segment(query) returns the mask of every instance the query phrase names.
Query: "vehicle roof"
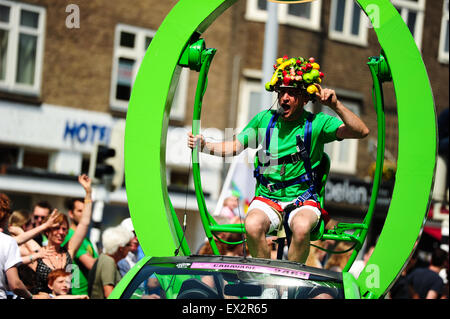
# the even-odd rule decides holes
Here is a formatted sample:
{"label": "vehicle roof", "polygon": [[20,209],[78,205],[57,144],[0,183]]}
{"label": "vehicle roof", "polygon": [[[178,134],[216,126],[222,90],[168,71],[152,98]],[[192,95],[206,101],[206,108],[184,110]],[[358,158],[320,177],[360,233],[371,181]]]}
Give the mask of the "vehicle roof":
{"label": "vehicle roof", "polygon": [[149,265],[163,264],[168,263],[172,264],[191,263],[201,262],[214,263],[221,263],[240,264],[278,268],[299,271],[315,276],[325,277],[330,280],[342,282],[342,273],[332,271],[308,266],[296,262],[284,260],[274,260],[258,258],[246,258],[239,256],[206,255],[192,255],[190,256],[155,257],[153,257],[146,263]]}

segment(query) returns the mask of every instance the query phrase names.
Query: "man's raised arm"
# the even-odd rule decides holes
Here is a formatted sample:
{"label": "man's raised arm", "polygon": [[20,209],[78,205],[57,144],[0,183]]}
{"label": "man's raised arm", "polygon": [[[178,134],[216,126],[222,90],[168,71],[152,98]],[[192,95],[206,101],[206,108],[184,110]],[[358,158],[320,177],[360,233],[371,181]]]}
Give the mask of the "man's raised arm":
{"label": "man's raised arm", "polygon": [[321,103],[329,107],[335,111],[344,123],[337,129],[336,135],[339,139],[352,138],[356,138],[358,139],[366,137],[370,132],[368,128],[364,122],[356,115],[350,110],[346,107],[338,100],[334,90],[323,88],[319,85],[315,84],[319,91],[316,94],[320,102]]}

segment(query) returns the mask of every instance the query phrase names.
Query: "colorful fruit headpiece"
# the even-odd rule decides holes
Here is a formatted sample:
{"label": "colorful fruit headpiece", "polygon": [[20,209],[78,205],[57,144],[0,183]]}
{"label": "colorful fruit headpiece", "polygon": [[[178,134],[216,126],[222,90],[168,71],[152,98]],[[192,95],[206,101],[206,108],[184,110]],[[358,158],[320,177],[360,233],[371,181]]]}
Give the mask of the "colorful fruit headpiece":
{"label": "colorful fruit headpiece", "polygon": [[320,72],[320,65],[316,63],[314,58],[312,57],[307,60],[301,57],[293,58],[285,56],[276,60],[276,64],[274,66],[275,71],[270,81],[266,83],[265,88],[268,91],[274,91],[279,87],[290,87],[299,88],[307,91],[307,93],[313,96],[318,90],[314,83],[321,83],[324,73]]}

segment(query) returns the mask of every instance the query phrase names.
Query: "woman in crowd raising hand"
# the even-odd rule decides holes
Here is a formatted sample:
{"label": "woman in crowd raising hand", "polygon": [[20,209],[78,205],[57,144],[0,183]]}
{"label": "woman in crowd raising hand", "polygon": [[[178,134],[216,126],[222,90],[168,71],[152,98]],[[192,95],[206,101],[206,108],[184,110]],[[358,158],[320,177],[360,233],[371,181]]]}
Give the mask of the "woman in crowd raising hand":
{"label": "woman in crowd raising hand", "polygon": [[37,272],[38,286],[39,291],[50,293],[47,283],[48,274],[52,271],[58,269],[64,269],[68,271],[72,271],[72,261],[75,255],[87,233],[91,218],[92,210],[91,187],[91,180],[87,175],[83,174],[77,179],[85,190],[84,207],[83,214],[73,236],[66,245],[61,246],[69,230],[69,222],[66,215],[57,211],[57,215],[54,219],[54,227],[49,228],[45,233],[48,238],[48,245],[44,249],[49,252],[46,257],[38,259],[36,265],[32,268]]}

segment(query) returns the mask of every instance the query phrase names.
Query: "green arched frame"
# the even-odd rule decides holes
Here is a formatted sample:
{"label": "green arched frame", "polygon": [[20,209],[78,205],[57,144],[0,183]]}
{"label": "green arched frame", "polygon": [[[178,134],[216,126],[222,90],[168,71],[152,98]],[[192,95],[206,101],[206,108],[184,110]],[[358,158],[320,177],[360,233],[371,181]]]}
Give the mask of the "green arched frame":
{"label": "green arched frame", "polygon": [[[144,57],[134,84],[127,115],[125,137],[125,171],[127,194],[130,212],[137,235],[146,254],[156,256],[170,256],[181,243],[181,254],[188,255],[190,251],[185,239],[181,235],[181,228],[169,198],[166,182],[165,150],[170,108],[181,69],[178,64],[182,53],[195,33],[201,34],[228,8],[237,0],[181,0],[174,7],[162,23]],[[399,139],[396,181],[387,217],[373,254],[357,281],[365,298],[380,298],[385,294],[407,262],[421,233],[428,208],[433,182],[436,157],[436,118],[432,93],[425,66],[412,36],[397,11],[388,0],[355,0],[371,19],[381,47],[390,66],[397,103]]]}

